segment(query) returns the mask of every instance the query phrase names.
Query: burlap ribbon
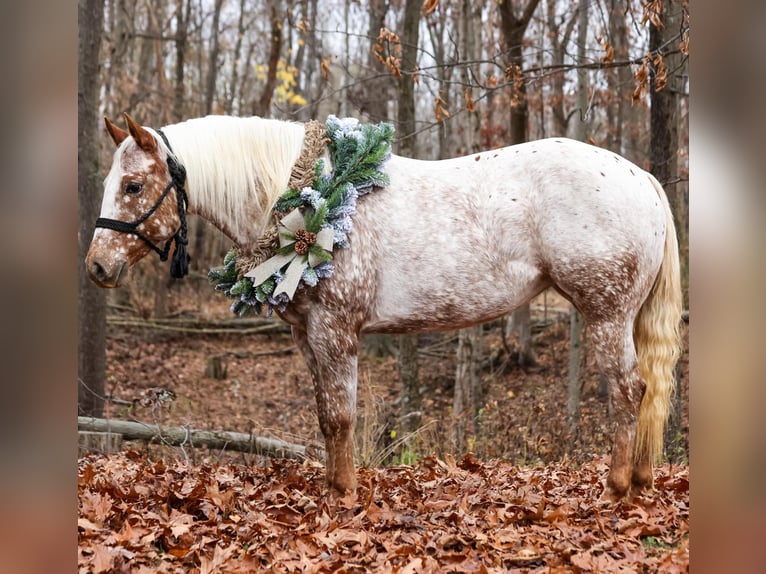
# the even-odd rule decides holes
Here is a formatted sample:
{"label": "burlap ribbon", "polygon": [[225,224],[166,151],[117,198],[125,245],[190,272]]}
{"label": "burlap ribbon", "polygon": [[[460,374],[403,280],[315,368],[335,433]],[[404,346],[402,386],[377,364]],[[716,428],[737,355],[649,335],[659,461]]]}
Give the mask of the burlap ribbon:
{"label": "burlap ribbon", "polygon": [[[301,154],[293,167],[287,189],[294,189],[301,190],[305,187],[313,185],[314,180],[314,167],[318,159],[324,152],[328,141],[326,136],[327,128],[324,124],[315,120],[310,120],[303,125],[305,134]],[[280,219],[286,215],[275,211],[272,215],[271,225],[267,227],[254,247],[247,249],[240,246],[235,246],[237,276],[241,277],[257,267],[271,257],[280,246],[280,235],[279,231]]]}
{"label": "burlap ribbon", "polygon": [[[327,259],[317,256],[312,250],[302,254],[293,249],[286,253],[281,253],[271,257],[244,275],[253,279],[254,285],[260,285],[278,271],[288,264],[284,278],[276,287],[272,295],[274,297],[284,292],[292,299],[305,270],[309,267],[315,267]],[[280,248],[290,248],[295,246],[298,241],[296,237],[298,231],[304,228],[304,218],[300,211],[296,209],[282,219],[279,225],[279,238]],[[315,243],[329,254],[333,246],[333,230],[325,227],[316,234]]]}

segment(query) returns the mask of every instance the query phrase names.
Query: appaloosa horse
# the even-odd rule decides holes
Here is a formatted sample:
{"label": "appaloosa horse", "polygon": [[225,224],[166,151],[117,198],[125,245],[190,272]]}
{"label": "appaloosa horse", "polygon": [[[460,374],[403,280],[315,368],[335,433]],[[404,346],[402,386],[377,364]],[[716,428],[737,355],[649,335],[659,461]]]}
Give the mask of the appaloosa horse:
{"label": "appaloosa horse", "polygon": [[[356,487],[353,453],[359,341],[362,333],[410,333],[461,328],[508,314],[548,287],[553,287],[574,304],[588,323],[591,346],[609,386],[615,421],[611,465],[605,493],[616,500],[653,485],[652,461],[660,455],[679,344],[681,300],[677,238],[666,195],[654,177],[627,160],[607,150],[563,138],[552,138],[441,161],[419,161],[393,155],[384,167],[391,184],[359,199],[349,248],[334,250],[334,274],[314,287],[299,289],[280,317],[292,326],[293,339],[305,358],[313,380],[321,429],[326,441],[326,478],[330,487],[342,492]],[[85,262],[91,278],[102,287],[115,287],[125,279],[129,267],[153,249],[168,256],[158,245],[174,238],[183,248],[184,210],[204,216],[244,249],[258,241],[276,200],[286,188],[292,166],[301,153],[304,135],[303,125],[275,120],[213,116],[189,120],[157,131],[137,125],[127,114],[127,132],[105,120],[117,148],[105,185],[101,217]],[[175,267],[186,264],[183,252]]]}

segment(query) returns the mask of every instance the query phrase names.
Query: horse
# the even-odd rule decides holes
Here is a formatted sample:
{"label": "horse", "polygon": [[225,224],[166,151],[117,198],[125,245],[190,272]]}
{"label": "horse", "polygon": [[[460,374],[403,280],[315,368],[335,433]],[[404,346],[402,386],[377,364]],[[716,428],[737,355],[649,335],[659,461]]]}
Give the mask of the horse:
{"label": "horse", "polygon": [[[361,335],[368,333],[415,333],[458,329],[508,315],[550,286],[571,302],[587,322],[589,342],[608,387],[614,411],[611,459],[603,495],[617,502],[653,487],[653,463],[660,458],[680,345],[681,291],[677,237],[668,200],[660,183],[649,173],[611,151],[560,136],[438,161],[424,161],[391,155],[384,168],[390,183],[358,200],[348,247],[333,252],[334,273],[315,286],[299,289],[278,315],[291,326],[292,338],[305,359],[313,383],[319,423],[325,442],[325,474],[329,492],[346,493],[357,488],[353,449],[357,394],[357,365]],[[167,257],[158,244],[178,240],[186,209],[208,220],[244,249],[258,242],[305,142],[301,123],[255,117],[208,116],[155,129],[140,125],[126,113],[127,131],[104,118],[107,130],[117,147],[104,187],[101,216],[84,263],[92,280],[102,288],[123,284],[130,267],[153,250]]]}

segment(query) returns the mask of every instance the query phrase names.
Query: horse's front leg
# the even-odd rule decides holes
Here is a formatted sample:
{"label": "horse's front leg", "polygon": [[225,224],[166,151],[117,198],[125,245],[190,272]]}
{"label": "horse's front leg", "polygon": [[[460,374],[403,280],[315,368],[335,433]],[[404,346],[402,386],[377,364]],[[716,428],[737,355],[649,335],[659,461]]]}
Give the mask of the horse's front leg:
{"label": "horse's front leg", "polygon": [[307,322],[306,331],[293,326],[293,339],[303,354],[311,373],[316,399],[319,424],[325,440],[326,462],[326,479],[329,487],[340,493],[356,490],[356,478],[354,462],[354,430],[356,418],[357,363],[358,335],[349,331],[348,326],[332,318],[312,318]]}

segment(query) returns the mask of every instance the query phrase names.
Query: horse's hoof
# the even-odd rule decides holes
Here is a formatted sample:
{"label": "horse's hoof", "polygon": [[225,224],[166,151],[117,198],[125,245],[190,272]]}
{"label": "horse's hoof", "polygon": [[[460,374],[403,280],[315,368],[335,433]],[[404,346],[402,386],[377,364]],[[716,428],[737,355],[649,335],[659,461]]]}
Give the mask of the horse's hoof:
{"label": "horse's hoof", "polygon": [[653,474],[651,469],[646,470],[642,470],[635,468],[632,475],[631,484],[632,490],[638,493],[647,490],[651,490],[653,487]]}
{"label": "horse's hoof", "polygon": [[616,504],[622,501],[626,500],[628,492],[620,492],[608,486],[604,490],[601,499],[611,503]]}

